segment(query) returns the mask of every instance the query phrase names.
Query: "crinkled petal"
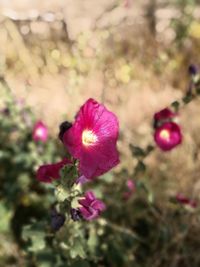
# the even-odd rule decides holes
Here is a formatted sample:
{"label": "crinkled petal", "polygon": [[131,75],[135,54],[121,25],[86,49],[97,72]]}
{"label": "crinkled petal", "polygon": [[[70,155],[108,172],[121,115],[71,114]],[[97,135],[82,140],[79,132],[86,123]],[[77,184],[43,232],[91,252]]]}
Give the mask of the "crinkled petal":
{"label": "crinkled petal", "polygon": [[88,209],[84,207],[80,207],[79,209],[83,217],[83,218],[87,220],[91,215],[91,214],[88,210]]}
{"label": "crinkled petal", "polygon": [[[79,160],[79,166],[80,174],[85,176],[88,180],[96,177],[108,171],[119,163],[119,157],[118,152],[116,147],[116,143],[118,138],[119,126],[117,117],[113,113],[109,111],[102,105],[90,98],[80,109],[77,115],[74,123],[70,129],[64,134],[63,141],[69,152],[73,157]],[[95,135],[96,140],[91,143],[87,146],[82,140],[82,135],[85,130],[90,131]]]}
{"label": "crinkled petal", "polygon": [[95,200],[95,196],[93,192],[91,191],[87,191],[85,194],[86,200],[87,198],[90,202],[91,201]]}
{"label": "crinkled petal", "polygon": [[96,210],[102,211],[105,210],[106,206],[105,205],[102,201],[98,200],[94,200],[91,204],[91,207]]}

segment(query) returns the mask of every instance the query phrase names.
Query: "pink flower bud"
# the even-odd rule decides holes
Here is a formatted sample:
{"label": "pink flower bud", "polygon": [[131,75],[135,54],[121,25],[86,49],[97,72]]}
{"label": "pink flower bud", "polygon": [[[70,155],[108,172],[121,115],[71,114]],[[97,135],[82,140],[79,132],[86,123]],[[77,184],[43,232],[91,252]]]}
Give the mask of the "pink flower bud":
{"label": "pink flower bud", "polygon": [[106,207],[104,203],[101,200],[97,199],[92,191],[88,191],[87,193],[86,191],[85,197],[82,199],[81,199],[78,201],[79,203],[82,207],[79,208],[80,212],[82,216],[85,220],[91,220],[95,219],[99,217],[102,211],[104,211]]}
{"label": "pink flower bud", "polygon": [[39,121],[34,125],[33,131],[33,135],[32,133],[33,140],[37,142],[38,141],[46,142],[48,138],[48,129],[47,127],[43,122]]}
{"label": "pink flower bud", "polygon": [[57,163],[52,164],[48,164],[40,166],[38,170],[37,171],[36,177],[39,181],[47,183],[51,183],[54,180],[56,180],[60,178],[60,169],[64,167],[66,165],[70,163],[72,163],[67,159],[63,159],[63,160]]}

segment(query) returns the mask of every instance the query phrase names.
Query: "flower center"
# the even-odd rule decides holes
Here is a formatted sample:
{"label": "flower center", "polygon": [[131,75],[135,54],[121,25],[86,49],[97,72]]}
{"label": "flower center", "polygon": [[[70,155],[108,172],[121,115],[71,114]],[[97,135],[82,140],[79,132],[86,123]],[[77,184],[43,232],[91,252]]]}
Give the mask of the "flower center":
{"label": "flower center", "polygon": [[42,128],[38,128],[36,131],[36,135],[40,137],[43,137],[44,134],[44,130]]}
{"label": "flower center", "polygon": [[98,140],[97,136],[92,132],[94,131],[88,130],[84,130],[82,134],[82,141],[83,145],[88,146],[92,145]]}
{"label": "flower center", "polygon": [[160,132],[160,137],[166,140],[169,140],[170,138],[170,132],[168,130],[164,129]]}

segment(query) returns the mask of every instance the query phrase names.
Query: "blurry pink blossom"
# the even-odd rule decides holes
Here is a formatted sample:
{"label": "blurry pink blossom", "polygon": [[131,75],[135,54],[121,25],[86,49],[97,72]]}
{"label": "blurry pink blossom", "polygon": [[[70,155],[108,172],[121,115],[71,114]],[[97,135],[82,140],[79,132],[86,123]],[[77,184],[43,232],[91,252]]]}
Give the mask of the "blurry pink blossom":
{"label": "blurry pink blossom", "polygon": [[129,178],[126,182],[127,191],[125,192],[124,192],[123,196],[125,200],[126,198],[126,200],[130,198],[135,191],[136,190],[136,186],[134,181],[130,179]]}
{"label": "blurry pink blossom", "polygon": [[164,151],[168,151],[174,148],[182,142],[182,137],[181,130],[179,125],[173,122],[167,122],[163,124],[161,124],[163,125],[155,129],[154,138],[154,139],[156,143],[160,148],[160,149]]}
{"label": "blurry pink blossom", "polygon": [[185,205],[189,205],[190,207],[195,208],[197,207],[197,202],[193,199],[191,199],[187,197],[180,193],[179,192],[176,196],[176,200],[180,203]]}
{"label": "blurry pink blossom", "polygon": [[64,144],[67,148],[69,152],[74,158],[79,160],[79,166],[80,176],[84,175],[87,179],[91,179],[96,177],[105,173],[115,166],[119,163],[119,155],[116,147],[116,143],[118,138],[119,126],[117,117],[111,112],[106,109],[105,106],[92,99],[88,99],[85,103],[80,109],[71,128],[70,128],[64,133],[63,140]]}
{"label": "blurry pink blossom", "polygon": [[88,191],[87,193],[86,191],[85,197],[82,199],[81,199],[78,201],[79,203],[82,207],[79,208],[79,210],[81,214],[85,220],[91,220],[95,219],[99,217],[102,211],[104,211],[106,207],[104,203],[101,200],[97,199],[92,191]]}
{"label": "blurry pink blossom", "polygon": [[131,6],[131,0],[124,0],[123,4],[125,8],[130,8]]}
{"label": "blurry pink blossom", "polygon": [[39,121],[34,125],[32,136],[33,138],[33,140],[37,142],[38,141],[46,142],[48,138],[48,129],[47,127],[43,122]]}

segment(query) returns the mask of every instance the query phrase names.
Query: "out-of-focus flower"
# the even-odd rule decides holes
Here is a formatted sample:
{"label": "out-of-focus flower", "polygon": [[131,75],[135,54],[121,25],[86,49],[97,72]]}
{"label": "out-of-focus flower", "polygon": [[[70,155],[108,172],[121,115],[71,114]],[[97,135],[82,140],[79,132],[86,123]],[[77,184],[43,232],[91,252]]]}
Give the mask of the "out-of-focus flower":
{"label": "out-of-focus flower", "polygon": [[1,112],[3,115],[8,116],[10,115],[10,109],[6,107],[2,109]]}
{"label": "out-of-focus flower", "polygon": [[59,213],[54,209],[55,210],[51,210],[51,226],[54,231],[58,231],[64,224],[65,220],[65,216],[63,214]]}
{"label": "out-of-focus flower", "polygon": [[189,64],[188,71],[190,75],[196,75],[198,72],[198,67],[196,65],[192,64],[190,66]]}
{"label": "out-of-focus flower", "polygon": [[97,218],[100,216],[101,212],[105,210],[105,205],[101,200],[97,199],[92,191],[88,191],[87,193],[86,191],[85,197],[82,199],[78,200],[79,203],[82,207],[79,208],[80,212],[82,216],[85,220],[92,220]]}
{"label": "out-of-focus flower", "polygon": [[123,195],[124,199],[129,199],[135,191],[136,190],[136,186],[134,181],[130,179],[129,178],[126,182],[126,186],[127,190],[126,193],[125,191]]}
{"label": "out-of-focus flower", "polygon": [[126,8],[130,8],[131,6],[131,0],[124,0],[123,3],[124,7]]}
{"label": "out-of-focus flower", "polygon": [[197,206],[197,202],[193,199],[191,199],[187,197],[180,193],[179,192],[176,196],[176,200],[181,204],[188,205],[193,208],[196,208]]}
{"label": "out-of-focus flower", "polygon": [[73,124],[67,121],[64,121],[64,122],[60,124],[59,129],[60,130],[59,133],[59,138],[62,142],[63,141],[63,137],[65,132],[70,128],[71,128],[72,125]]}
{"label": "out-of-focus flower", "polygon": [[72,163],[67,159],[63,159],[63,160],[57,163],[52,164],[48,164],[40,166],[38,170],[37,171],[36,177],[39,181],[47,183],[51,183],[54,180],[56,180],[60,178],[60,169],[66,165]]}
{"label": "out-of-focus flower", "polygon": [[117,118],[112,112],[108,111],[105,107],[94,100],[90,98],[80,109],[76,116],[74,124],[65,132],[63,137],[63,141],[69,152],[74,158],[79,160],[79,167],[80,175],[84,175],[87,179],[91,179],[96,177],[105,173],[115,166],[119,163],[119,155],[116,147],[116,143],[118,138],[119,127]]}
{"label": "out-of-focus flower", "polygon": [[164,151],[168,151],[172,149],[178,145],[182,142],[182,137],[181,130],[179,125],[173,122],[169,122],[165,123],[161,126],[155,129],[154,138],[154,139],[156,143],[160,148],[160,149]]}
{"label": "out-of-focus flower", "polygon": [[33,140],[37,142],[38,141],[46,142],[48,138],[48,129],[47,127],[43,122],[39,121],[34,125],[33,131],[33,135],[32,133]]}
{"label": "out-of-focus flower", "polygon": [[175,117],[177,116],[177,113],[172,112],[169,108],[165,108],[160,111],[154,114],[154,124],[156,128],[157,126],[157,125],[161,124],[161,123],[170,121]]}

